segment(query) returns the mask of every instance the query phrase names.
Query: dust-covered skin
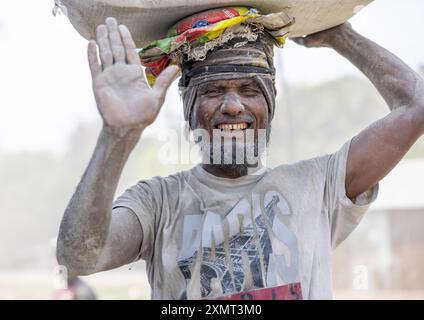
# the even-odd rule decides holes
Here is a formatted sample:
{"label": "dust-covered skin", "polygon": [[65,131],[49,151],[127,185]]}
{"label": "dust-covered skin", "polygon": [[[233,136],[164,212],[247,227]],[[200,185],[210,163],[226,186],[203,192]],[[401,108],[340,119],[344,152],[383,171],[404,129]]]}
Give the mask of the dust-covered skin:
{"label": "dust-covered skin", "polygon": [[[94,95],[104,124],[91,160],[64,214],[59,233],[57,255],[59,263],[66,266],[70,275],[85,275],[114,268],[131,262],[136,258],[142,239],[140,224],[133,212],[124,208],[112,209],[113,198],[120,175],[129,155],[139,140],[145,128],[154,122],[163,103],[166,91],[179,72],[176,67],[170,67],[158,78],[154,88],[150,89],[143,77],[139,60],[130,33],[126,27],[118,25],[115,19],[108,18],[105,25],[98,26],[96,41],[90,42],[88,49],[89,62],[92,73]],[[392,112],[363,131],[353,139],[349,154],[346,177],[347,195],[352,199],[376,185],[401,159],[417,139],[424,133],[424,81],[403,62],[387,51],[354,31],[348,23],[295,41],[308,47],[330,47],[345,57],[360,69],[374,84],[388,104]],[[226,112],[225,117],[230,118],[245,112],[254,117],[256,128],[263,128],[267,121],[263,96],[257,91],[254,96],[244,96],[243,90],[247,90],[248,95],[253,94],[252,84],[243,87],[241,80],[218,82],[219,92],[204,92],[194,119],[200,127],[208,128],[215,112]],[[209,171],[217,176],[233,178],[248,173],[242,170],[230,174],[228,168],[211,167]],[[96,43],[99,49],[101,64],[97,60]]]}
{"label": "dust-covered skin", "polygon": [[[112,216],[112,202],[121,173],[130,153],[137,143],[144,129],[155,120],[164,101],[167,88],[177,76],[179,70],[176,66],[168,68],[159,78],[155,86],[151,89],[145,80],[133,40],[126,26],[119,26],[114,18],[108,18],[105,25],[100,25],[97,29],[96,41],[91,41],[88,46],[88,56],[93,82],[93,90],[99,111],[103,119],[103,126],[92,158],[65,212],[60,228],[57,249],[58,262],[67,267],[69,276],[84,275],[130,263],[136,256],[141,239],[140,225],[133,213],[119,208]],[[96,42],[99,49],[101,64],[97,59]]]}
{"label": "dust-covered skin", "polygon": [[[269,131],[270,125],[268,115],[268,107],[264,95],[254,80],[250,78],[243,79],[223,80],[212,81],[205,83],[199,86],[196,102],[192,112],[193,125],[196,129],[200,128],[207,131],[212,140],[214,130],[218,130],[218,127],[223,124],[245,124],[248,130],[254,130],[257,142],[257,131],[261,129]],[[237,178],[248,174],[249,170],[254,172],[255,166],[250,167],[246,164],[214,164],[211,160],[211,164],[203,164],[203,168],[216,176],[231,178]],[[236,157],[235,152],[232,157]],[[231,139],[228,143],[232,144]]]}

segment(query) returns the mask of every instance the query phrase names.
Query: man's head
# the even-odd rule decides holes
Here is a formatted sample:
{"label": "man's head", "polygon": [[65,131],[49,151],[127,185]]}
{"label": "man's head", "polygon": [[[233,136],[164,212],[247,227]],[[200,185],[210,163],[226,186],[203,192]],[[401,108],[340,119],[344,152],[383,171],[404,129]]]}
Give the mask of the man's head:
{"label": "man's head", "polygon": [[[257,159],[269,139],[270,125],[274,115],[276,90],[275,85],[275,69],[273,63],[273,47],[284,45],[292,19],[282,12],[264,15],[254,8],[238,7],[227,7],[201,12],[182,20],[172,27],[168,33],[168,38],[157,41],[144,48],[140,55],[145,66],[148,80],[152,84],[163,69],[173,62],[180,66],[182,73],[179,85],[184,107],[184,117],[192,131],[201,129],[209,135],[207,139],[203,138],[203,143],[210,143],[210,147],[203,145],[203,161],[209,161],[213,157],[213,164],[247,165],[252,163],[246,159],[247,152],[254,150]],[[237,152],[244,149],[245,156],[240,161],[240,157],[223,160],[230,153]],[[216,160],[216,153],[220,153],[220,160]],[[228,148],[222,145],[222,141],[227,144]]]}
{"label": "man's head", "polygon": [[196,101],[191,114],[190,122],[193,129],[197,128],[201,128],[205,129],[211,133],[213,129],[227,130],[232,129],[227,125],[238,126],[241,130],[250,129],[267,129],[269,124],[268,113],[268,105],[265,97],[261,89],[253,78],[239,78],[241,79],[223,80],[215,80],[201,84],[198,88]]}
{"label": "man's head", "polygon": [[207,145],[203,147],[203,160],[216,165],[256,165],[269,140],[271,121],[274,115],[276,90],[274,84],[275,70],[273,64],[273,42],[264,35],[255,40],[237,48],[240,39],[234,39],[224,45],[213,50],[201,61],[189,61],[182,64],[182,77],[180,81],[180,89],[182,93],[185,119],[189,124],[191,130],[203,129],[210,139],[202,138],[203,143],[207,140]]}
{"label": "man's head", "polygon": [[228,165],[232,166],[241,165],[255,166],[260,156],[268,143],[271,128],[268,104],[263,92],[254,79],[250,78],[241,78],[228,80],[213,80],[199,85],[196,94],[197,98],[190,116],[190,125],[193,130],[202,130],[203,161],[216,165]]}

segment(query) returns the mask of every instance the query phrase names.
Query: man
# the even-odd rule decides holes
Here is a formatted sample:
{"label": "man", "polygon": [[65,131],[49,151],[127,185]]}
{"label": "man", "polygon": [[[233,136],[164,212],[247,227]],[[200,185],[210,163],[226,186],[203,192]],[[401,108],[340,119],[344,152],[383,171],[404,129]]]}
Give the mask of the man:
{"label": "man", "polygon": [[[391,113],[364,130],[347,143],[337,153],[267,170],[258,163],[212,161],[214,152],[226,156],[223,147],[203,147],[203,162],[191,170],[163,178],[159,177],[137,183],[113,203],[114,193],[123,167],[146,127],[153,123],[163,103],[167,89],[179,73],[178,67],[171,66],[154,75],[157,79],[152,89],[145,82],[132,38],[127,28],[110,17],[98,27],[96,41],[89,42],[88,53],[96,102],[104,124],[92,158],[64,215],[59,234],[57,255],[59,263],[67,267],[70,276],[85,275],[118,267],[140,259],[145,259],[153,299],[331,299],[331,250],[341,243],[358,224],[369,205],[376,198],[379,182],[402,158],[424,131],[424,82],[416,73],[389,52],[358,34],[347,23],[294,41],[307,47],[330,47],[352,62],[372,81],[391,109]],[[272,49],[266,36],[239,46],[221,46],[209,52],[203,61],[180,61],[185,118],[192,130],[201,129],[213,137],[213,130],[220,130],[228,144],[228,134],[251,129],[254,133],[253,147],[258,153],[260,129],[268,132],[274,111],[275,91],[273,86]],[[233,59],[244,59],[233,71],[224,69]],[[248,68],[258,66],[258,60],[263,72],[253,72]],[[96,43],[99,49],[100,63],[97,59]]]}

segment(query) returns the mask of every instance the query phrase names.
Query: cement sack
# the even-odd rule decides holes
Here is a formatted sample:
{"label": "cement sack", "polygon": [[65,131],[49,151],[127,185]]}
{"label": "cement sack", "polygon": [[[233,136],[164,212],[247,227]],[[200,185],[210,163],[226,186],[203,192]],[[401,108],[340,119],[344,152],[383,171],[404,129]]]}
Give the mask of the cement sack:
{"label": "cement sack", "polygon": [[138,47],[140,48],[152,41],[164,38],[169,28],[178,21],[194,13],[212,8],[239,5],[258,8],[262,13],[280,12],[282,11],[295,18],[295,22],[290,31],[290,36],[295,37],[310,34],[336,26],[346,21],[373,0],[244,0],[240,1],[230,0],[126,0],[55,0],[55,9],[60,9],[68,18],[77,31],[86,39],[95,39],[95,28],[110,16],[115,17],[119,22],[128,26]]}

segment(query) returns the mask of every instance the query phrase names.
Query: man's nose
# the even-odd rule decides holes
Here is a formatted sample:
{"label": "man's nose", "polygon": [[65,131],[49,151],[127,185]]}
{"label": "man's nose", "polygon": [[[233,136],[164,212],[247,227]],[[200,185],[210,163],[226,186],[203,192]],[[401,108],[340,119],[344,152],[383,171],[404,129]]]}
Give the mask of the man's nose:
{"label": "man's nose", "polygon": [[226,114],[233,116],[236,116],[241,113],[245,110],[244,106],[241,101],[240,96],[236,93],[227,93],[224,98],[224,100],[222,104],[220,109],[221,113]]}

